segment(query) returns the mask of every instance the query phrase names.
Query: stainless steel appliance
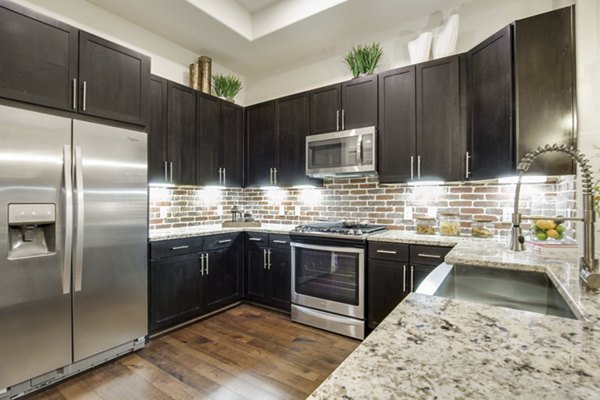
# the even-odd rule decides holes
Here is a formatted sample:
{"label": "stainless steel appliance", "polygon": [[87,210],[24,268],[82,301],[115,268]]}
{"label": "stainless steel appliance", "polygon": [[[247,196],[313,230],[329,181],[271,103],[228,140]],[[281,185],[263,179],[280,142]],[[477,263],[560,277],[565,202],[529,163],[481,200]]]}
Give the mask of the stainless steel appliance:
{"label": "stainless steel appliance", "polygon": [[385,229],[384,225],[350,225],[342,223],[322,223],[300,226],[291,233],[292,265],[292,321],[309,325],[359,339],[363,339],[365,334],[365,260],[366,238],[368,234]]}
{"label": "stainless steel appliance", "polygon": [[371,175],[377,174],[377,136],[375,126],[324,134],[306,136],[306,175],[317,178]]}
{"label": "stainless steel appliance", "polygon": [[0,107],[0,398],[20,395],[142,346],[147,331],[147,139],[144,133],[8,107]]}

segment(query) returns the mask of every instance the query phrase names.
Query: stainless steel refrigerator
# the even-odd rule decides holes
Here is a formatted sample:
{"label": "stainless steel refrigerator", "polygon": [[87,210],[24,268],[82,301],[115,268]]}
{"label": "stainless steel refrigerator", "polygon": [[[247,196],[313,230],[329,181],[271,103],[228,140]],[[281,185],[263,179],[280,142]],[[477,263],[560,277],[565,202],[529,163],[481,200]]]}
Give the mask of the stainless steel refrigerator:
{"label": "stainless steel refrigerator", "polygon": [[142,346],[147,330],[147,138],[145,133],[9,107],[0,106],[0,398],[26,392],[37,386],[62,378]]}

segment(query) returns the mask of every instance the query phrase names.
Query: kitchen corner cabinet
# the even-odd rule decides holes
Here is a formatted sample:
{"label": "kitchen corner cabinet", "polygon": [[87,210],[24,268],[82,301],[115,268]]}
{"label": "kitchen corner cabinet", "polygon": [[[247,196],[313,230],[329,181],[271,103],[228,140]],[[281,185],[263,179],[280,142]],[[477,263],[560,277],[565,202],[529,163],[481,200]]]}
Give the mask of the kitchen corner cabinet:
{"label": "kitchen corner cabinet", "polygon": [[152,75],[150,82],[150,115],[148,125],[148,183],[168,183],[170,178],[167,152],[168,142],[167,98],[168,88],[168,80]]}
{"label": "kitchen corner cabinet", "polygon": [[167,153],[169,182],[181,185],[195,185],[196,159],[196,92],[189,87],[168,81],[167,92]]}
{"label": "kitchen corner cabinet", "polygon": [[[557,143],[573,146],[575,142],[575,78],[574,7],[568,7],[520,20],[504,28],[467,53],[469,70],[468,78],[469,98],[469,151],[471,159],[471,179],[484,179],[516,174],[516,168],[522,156],[541,145]],[[540,156],[532,165],[530,171],[548,175],[574,174],[573,162],[562,154],[551,153]]]}
{"label": "kitchen corner cabinet", "polygon": [[466,133],[465,116],[466,96],[464,75],[466,72],[464,56],[456,55],[382,73],[379,80],[379,181],[385,183],[396,183],[410,180],[441,179],[447,181],[457,181],[463,179],[465,168],[466,144]]}
{"label": "kitchen corner cabinet", "polygon": [[149,333],[154,334],[235,303],[242,299],[242,234],[235,233],[161,241],[150,243],[149,328]]}
{"label": "kitchen corner cabinet", "polygon": [[2,42],[0,49],[0,96],[14,100],[143,126],[147,124],[149,107],[148,98],[150,79],[150,58],[134,51],[97,37],[8,1],[0,0],[0,35]]}
{"label": "kitchen corner cabinet", "polygon": [[252,187],[271,186],[275,185],[276,173],[277,175],[276,166],[278,162],[277,147],[276,110],[275,101],[270,101],[247,107],[245,111],[246,145],[245,161],[246,165],[245,172],[245,183],[246,187]]}
{"label": "kitchen corner cabinet", "polygon": [[367,272],[367,326],[374,330],[400,302],[411,292],[416,290],[430,272],[443,262],[445,256],[451,249],[447,247],[443,247],[381,242],[369,242]]}
{"label": "kitchen corner cabinet", "polygon": [[368,75],[350,80],[345,82],[316,89],[309,92],[311,121],[310,126],[310,134],[328,133],[336,131],[353,129],[377,125],[377,119],[378,109],[377,105],[378,75]]}
{"label": "kitchen corner cabinet", "polygon": [[197,92],[196,139],[196,185],[215,185],[231,187],[242,187],[242,164],[243,112],[242,107],[203,93]]}
{"label": "kitchen corner cabinet", "polygon": [[280,309],[287,312],[291,311],[291,258],[290,239],[288,235],[279,235],[256,233],[249,232],[246,241],[246,287],[245,296],[248,300]]}

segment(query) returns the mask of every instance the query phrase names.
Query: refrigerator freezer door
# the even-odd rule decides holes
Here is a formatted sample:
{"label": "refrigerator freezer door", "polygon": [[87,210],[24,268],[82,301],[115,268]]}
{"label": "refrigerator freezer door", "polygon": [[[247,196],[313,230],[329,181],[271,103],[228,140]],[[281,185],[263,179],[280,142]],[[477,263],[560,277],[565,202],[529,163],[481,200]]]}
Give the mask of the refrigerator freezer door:
{"label": "refrigerator freezer door", "polygon": [[[71,120],[24,110],[0,106],[0,390],[67,365],[71,363],[71,275],[70,255],[65,253],[65,221],[66,217],[65,196],[70,194],[65,189],[65,178],[70,179],[70,166]],[[47,218],[24,218],[19,226],[18,216],[14,217],[9,229],[9,204],[21,204],[11,209],[31,213],[44,211],[56,213]],[[39,240],[44,240],[49,251],[44,252],[28,252],[27,246],[34,243],[26,232],[35,232]],[[19,250],[19,256],[9,260],[9,245],[14,250]],[[39,207],[27,207],[26,204],[39,204]],[[41,223],[27,225],[33,220]]]}
{"label": "refrigerator freezer door", "polygon": [[74,358],[75,362],[146,335],[147,331],[147,135],[143,133],[75,120],[73,124],[75,224],[73,256],[73,324]]}

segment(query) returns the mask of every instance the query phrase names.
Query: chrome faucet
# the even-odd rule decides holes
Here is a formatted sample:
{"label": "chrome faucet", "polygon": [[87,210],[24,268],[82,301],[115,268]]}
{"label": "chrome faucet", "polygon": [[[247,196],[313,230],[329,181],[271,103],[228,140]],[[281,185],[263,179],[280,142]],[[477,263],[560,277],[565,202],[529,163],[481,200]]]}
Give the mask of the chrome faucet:
{"label": "chrome faucet", "polygon": [[588,288],[596,289],[600,288],[600,276],[599,263],[595,256],[594,229],[595,219],[592,170],[590,163],[580,151],[564,145],[554,144],[539,147],[535,150],[526,154],[521,160],[517,168],[518,174],[518,181],[515,192],[514,211],[512,215],[512,224],[510,250],[515,251],[524,251],[524,239],[520,225],[522,220],[546,219],[550,217],[523,217],[519,212],[519,201],[522,175],[528,171],[533,160],[543,153],[552,152],[560,152],[568,155],[579,164],[581,176],[584,214],[582,218],[576,218],[554,217],[558,219],[563,220],[582,221],[584,225],[584,255],[580,260],[580,276]]}

